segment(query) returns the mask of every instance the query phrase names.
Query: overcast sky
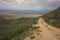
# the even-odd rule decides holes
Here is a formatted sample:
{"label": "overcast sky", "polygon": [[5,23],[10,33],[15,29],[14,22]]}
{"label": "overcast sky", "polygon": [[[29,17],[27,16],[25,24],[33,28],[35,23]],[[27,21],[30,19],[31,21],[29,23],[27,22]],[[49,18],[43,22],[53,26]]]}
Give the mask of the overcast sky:
{"label": "overcast sky", "polygon": [[0,9],[12,9],[25,10],[51,10],[55,9],[60,6],[60,0],[0,0]]}

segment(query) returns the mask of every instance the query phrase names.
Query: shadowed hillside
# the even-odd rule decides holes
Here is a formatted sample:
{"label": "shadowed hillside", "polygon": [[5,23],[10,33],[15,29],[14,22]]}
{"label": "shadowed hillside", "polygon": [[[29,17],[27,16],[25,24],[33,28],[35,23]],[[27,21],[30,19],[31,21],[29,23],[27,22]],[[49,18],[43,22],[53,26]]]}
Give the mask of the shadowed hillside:
{"label": "shadowed hillside", "polygon": [[58,28],[60,28],[60,7],[55,10],[43,16],[43,17],[46,23],[47,22],[49,24],[50,24]]}

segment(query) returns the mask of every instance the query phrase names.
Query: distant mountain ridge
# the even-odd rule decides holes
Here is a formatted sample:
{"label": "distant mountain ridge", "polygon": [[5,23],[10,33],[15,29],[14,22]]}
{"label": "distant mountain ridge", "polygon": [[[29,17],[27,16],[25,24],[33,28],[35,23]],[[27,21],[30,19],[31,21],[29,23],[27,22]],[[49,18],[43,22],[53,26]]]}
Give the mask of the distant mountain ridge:
{"label": "distant mountain ridge", "polygon": [[40,14],[45,14],[53,10],[17,10],[5,9],[0,9],[0,12],[10,12],[21,13],[32,13],[37,14],[35,13]]}
{"label": "distant mountain ridge", "polygon": [[40,11],[38,10],[8,10],[4,9],[6,10],[2,9],[1,8],[0,12],[11,12],[22,13],[40,13]]}
{"label": "distant mountain ridge", "polygon": [[41,15],[40,11],[32,10],[0,10],[0,18],[8,18],[6,19],[12,18],[13,19],[23,17],[34,17],[40,15]]}

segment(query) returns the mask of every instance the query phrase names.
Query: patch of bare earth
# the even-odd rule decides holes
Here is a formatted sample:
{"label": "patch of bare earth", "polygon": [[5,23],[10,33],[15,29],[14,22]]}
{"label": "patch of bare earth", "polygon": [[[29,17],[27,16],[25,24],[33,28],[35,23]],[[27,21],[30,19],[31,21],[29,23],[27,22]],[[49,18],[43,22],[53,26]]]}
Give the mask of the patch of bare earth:
{"label": "patch of bare earth", "polygon": [[36,30],[33,35],[31,36],[33,37],[28,36],[23,40],[60,40],[60,29],[54,27],[49,25],[48,24],[44,22],[43,18],[40,18],[38,21],[37,27],[39,27],[39,29],[36,33]]}

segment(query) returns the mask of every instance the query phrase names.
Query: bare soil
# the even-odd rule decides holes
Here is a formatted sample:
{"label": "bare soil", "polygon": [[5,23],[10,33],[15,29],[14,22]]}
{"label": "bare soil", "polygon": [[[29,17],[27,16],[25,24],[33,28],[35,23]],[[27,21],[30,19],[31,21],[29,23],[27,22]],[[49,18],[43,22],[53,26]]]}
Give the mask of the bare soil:
{"label": "bare soil", "polygon": [[33,38],[32,38],[28,36],[23,40],[60,40],[60,29],[59,29],[47,24],[43,19],[44,18],[41,18],[38,20],[38,24],[35,26],[40,27],[39,30],[40,31],[34,32],[33,36],[35,37]]}

